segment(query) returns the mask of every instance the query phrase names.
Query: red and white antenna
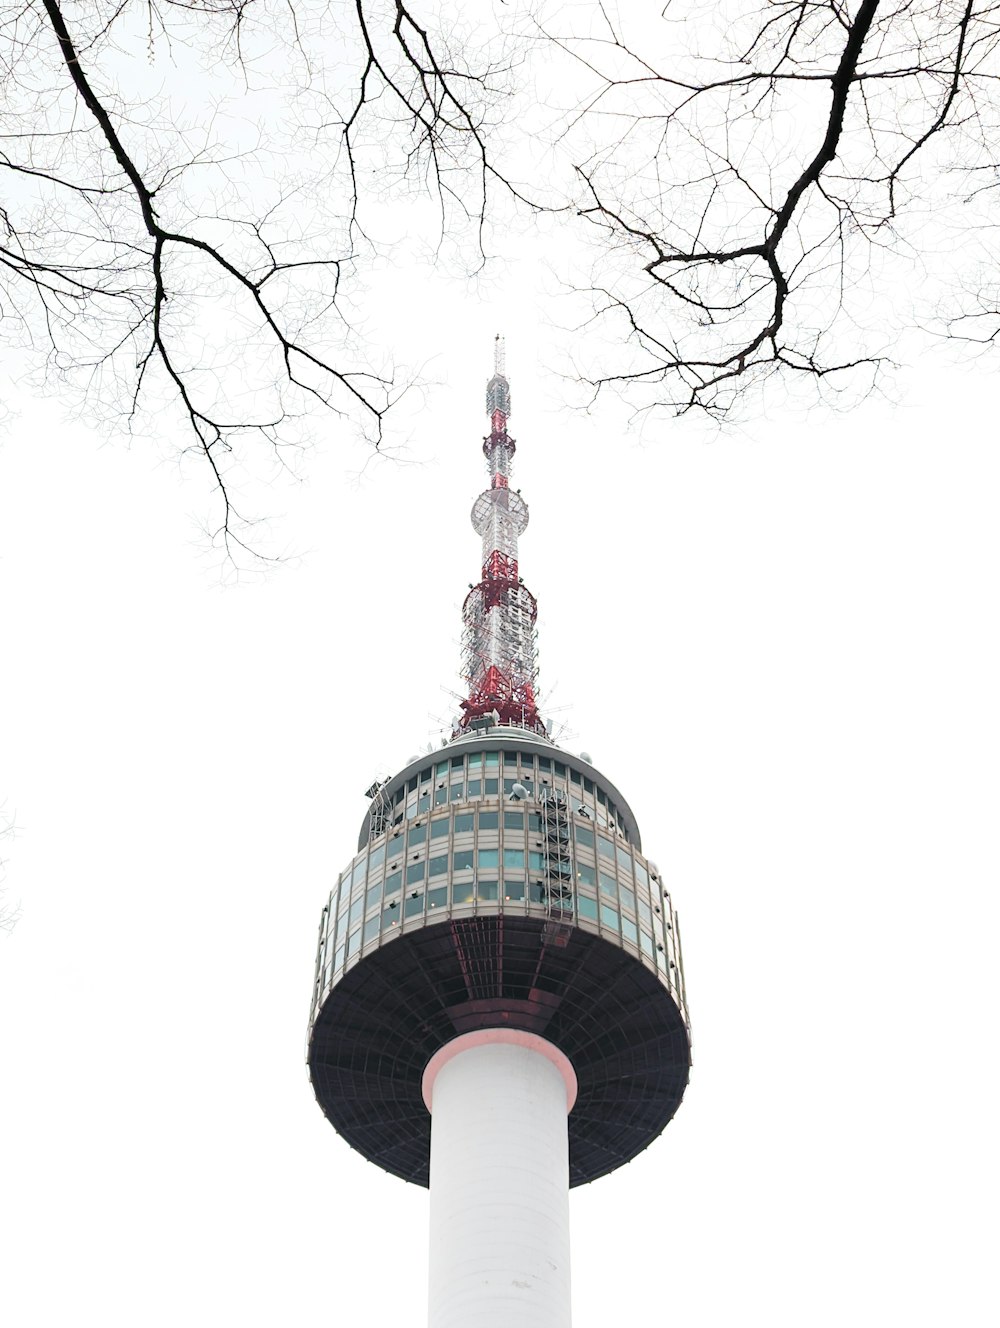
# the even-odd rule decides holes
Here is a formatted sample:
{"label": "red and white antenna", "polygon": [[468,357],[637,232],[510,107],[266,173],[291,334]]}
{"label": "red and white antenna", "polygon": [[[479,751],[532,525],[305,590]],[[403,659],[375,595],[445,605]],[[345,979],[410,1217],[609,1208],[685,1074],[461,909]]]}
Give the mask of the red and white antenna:
{"label": "red and white antenna", "polygon": [[536,705],[536,602],[519,577],[517,540],[528,524],[528,506],[509,486],[511,463],[516,447],[506,428],[511,411],[511,390],[505,374],[503,338],[496,335],[494,373],[487,385],[486,404],[492,427],[483,444],[490,475],[490,487],[477,498],[471,513],[473,527],[482,538],[482,580],[471,589],[463,605],[463,675],[469,687],[468,699],[463,701],[458,733],[470,730],[492,717],[495,722],[545,733]]}

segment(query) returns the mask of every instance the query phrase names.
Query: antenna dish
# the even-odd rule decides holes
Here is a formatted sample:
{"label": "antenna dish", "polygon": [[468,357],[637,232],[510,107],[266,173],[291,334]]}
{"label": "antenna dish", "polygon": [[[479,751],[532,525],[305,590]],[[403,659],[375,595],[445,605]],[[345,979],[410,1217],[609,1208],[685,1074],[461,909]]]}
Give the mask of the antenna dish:
{"label": "antenna dish", "polygon": [[581,759],[589,764],[593,764],[593,759],[591,755],[587,752],[581,750],[580,755]]}

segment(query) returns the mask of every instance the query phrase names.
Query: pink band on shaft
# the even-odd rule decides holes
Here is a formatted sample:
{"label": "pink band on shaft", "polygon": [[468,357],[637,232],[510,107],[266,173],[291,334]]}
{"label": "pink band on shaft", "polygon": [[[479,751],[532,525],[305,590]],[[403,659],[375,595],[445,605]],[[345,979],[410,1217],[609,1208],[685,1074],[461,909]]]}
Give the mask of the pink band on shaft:
{"label": "pink band on shaft", "polygon": [[567,1099],[567,1113],[572,1110],[577,1097],[578,1083],[572,1064],[567,1056],[550,1042],[538,1035],[521,1030],[504,1028],[490,1028],[460,1035],[439,1049],[426,1065],[422,1081],[422,1096],[428,1111],[432,1110],[433,1086],[437,1075],[446,1064],[467,1050],[491,1044],[503,1044],[523,1047],[543,1056],[553,1064],[564,1080]]}

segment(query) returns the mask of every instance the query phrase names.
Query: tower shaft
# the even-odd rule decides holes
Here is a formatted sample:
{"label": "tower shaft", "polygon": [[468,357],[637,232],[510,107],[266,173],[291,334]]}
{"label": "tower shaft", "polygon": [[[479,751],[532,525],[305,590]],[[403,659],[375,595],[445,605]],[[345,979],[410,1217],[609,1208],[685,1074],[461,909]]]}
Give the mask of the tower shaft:
{"label": "tower shaft", "polygon": [[566,1057],[543,1038],[510,1030],[491,1030],[460,1036],[433,1057],[424,1076],[425,1099],[431,1112],[429,1328],[571,1328],[568,1198],[568,1092],[575,1094],[575,1078]]}

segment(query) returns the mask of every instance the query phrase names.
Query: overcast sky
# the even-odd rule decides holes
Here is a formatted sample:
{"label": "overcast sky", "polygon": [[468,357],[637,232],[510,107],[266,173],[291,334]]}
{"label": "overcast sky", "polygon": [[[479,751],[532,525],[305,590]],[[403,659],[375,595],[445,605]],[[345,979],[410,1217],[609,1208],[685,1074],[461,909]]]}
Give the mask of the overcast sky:
{"label": "overcast sky", "polygon": [[688,419],[627,432],[621,411],[570,412],[536,297],[539,272],[526,260],[477,291],[399,278],[380,313],[437,384],[401,407],[399,458],[383,462],[332,432],[309,459],[306,484],[275,483],[272,510],[292,556],[280,571],[226,588],[197,531],[208,509],[204,475],[177,472],[168,440],[130,448],[49,399],[10,389],[15,414],[0,444],[0,591],[4,628],[0,793],[17,834],[3,846],[8,894],[22,917],[0,944],[3,1277],[0,1299],[16,1328],[322,1324],[419,1325],[425,1320],[427,1195],[366,1163],[334,1134],[313,1099],[303,1059],[317,924],[334,877],[353,854],[369,783],[440,737],[456,706],[461,601],[480,559],[468,512],[483,483],[484,390],[496,330],[507,332],[516,477],[531,510],[520,566],[539,603],[543,695],[567,750],[586,751],[629,800],[680,914],[694,1036],[692,1085],[665,1135],[625,1170],[572,1194],[575,1328],[654,1322],[693,1328],[752,1322],[775,1328],[995,1323],[997,808],[1000,650],[996,625],[1000,473],[993,371],[927,358],[897,380],[899,405],[874,400],[848,415],[782,413],[716,437]]}

